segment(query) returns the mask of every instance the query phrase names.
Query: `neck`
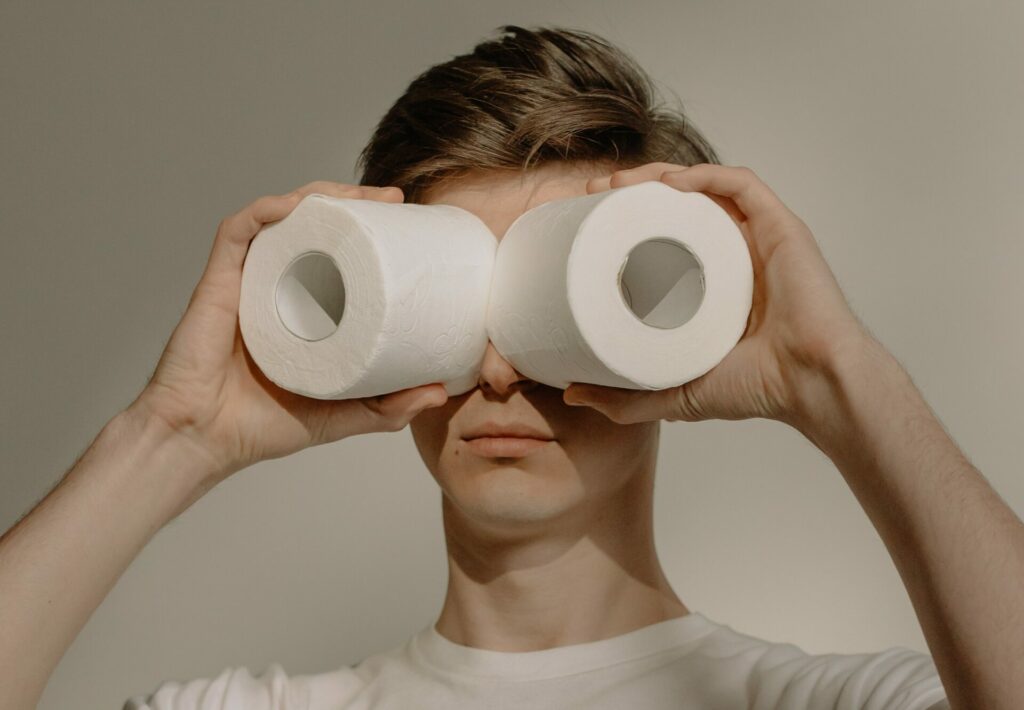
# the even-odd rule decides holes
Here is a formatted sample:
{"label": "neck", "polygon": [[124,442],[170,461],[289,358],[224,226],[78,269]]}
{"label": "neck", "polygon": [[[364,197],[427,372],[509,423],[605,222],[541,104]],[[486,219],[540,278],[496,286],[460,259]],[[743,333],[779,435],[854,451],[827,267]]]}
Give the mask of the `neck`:
{"label": "neck", "polygon": [[601,640],[689,613],[670,586],[660,566],[654,546],[652,497],[654,468],[631,477],[627,484],[601,501],[590,502],[586,510],[567,511],[558,521],[545,521],[545,530],[511,536],[497,534],[467,519],[444,497],[442,504],[449,565],[448,588],[442,611],[435,627],[440,634],[455,643],[478,648],[501,651],[529,651]]}

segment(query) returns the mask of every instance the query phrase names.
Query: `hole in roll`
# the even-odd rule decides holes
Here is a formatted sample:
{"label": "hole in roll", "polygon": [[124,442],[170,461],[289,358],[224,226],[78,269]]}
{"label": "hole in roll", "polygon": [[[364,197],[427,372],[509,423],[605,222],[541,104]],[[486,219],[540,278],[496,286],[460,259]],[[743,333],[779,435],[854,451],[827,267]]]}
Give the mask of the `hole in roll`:
{"label": "hole in roll", "polygon": [[344,283],[339,270],[331,257],[321,252],[309,252],[296,258],[285,270],[278,282],[275,294],[277,312],[284,326],[297,337],[310,341],[322,340],[335,331],[341,319],[345,304],[345,292]]}
{"label": "hole in roll", "polygon": [[619,272],[618,280],[621,295],[629,310],[644,323],[653,327],[668,329],[679,327],[691,319],[699,309],[705,293],[703,268],[698,258],[682,243],[668,238],[658,237],[641,242],[632,248]]}

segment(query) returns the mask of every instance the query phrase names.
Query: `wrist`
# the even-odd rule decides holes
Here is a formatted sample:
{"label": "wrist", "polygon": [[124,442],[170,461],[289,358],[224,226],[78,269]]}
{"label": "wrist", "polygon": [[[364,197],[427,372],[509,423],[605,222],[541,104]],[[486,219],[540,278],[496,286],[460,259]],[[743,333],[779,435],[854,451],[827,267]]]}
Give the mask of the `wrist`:
{"label": "wrist", "polygon": [[177,502],[170,517],[176,516],[231,473],[208,451],[172,426],[148,407],[144,400],[137,400],[114,416],[103,429],[99,437],[107,446],[114,447],[129,461],[134,475],[141,477],[151,477],[167,488]]}
{"label": "wrist", "polygon": [[241,468],[232,461],[210,446],[189,410],[180,406],[168,405],[167,399],[146,388],[121,415],[137,422],[136,427],[144,427],[150,431],[155,440],[180,449],[202,470],[204,476],[222,479]]}
{"label": "wrist", "polygon": [[886,396],[909,383],[909,378],[894,357],[878,341],[864,330],[836,342],[817,360],[814,367],[805,370],[795,382],[793,408],[786,422],[798,430],[834,461],[846,449],[857,448],[857,441],[863,442],[863,433],[858,429],[865,416],[872,416],[868,410],[883,407]]}

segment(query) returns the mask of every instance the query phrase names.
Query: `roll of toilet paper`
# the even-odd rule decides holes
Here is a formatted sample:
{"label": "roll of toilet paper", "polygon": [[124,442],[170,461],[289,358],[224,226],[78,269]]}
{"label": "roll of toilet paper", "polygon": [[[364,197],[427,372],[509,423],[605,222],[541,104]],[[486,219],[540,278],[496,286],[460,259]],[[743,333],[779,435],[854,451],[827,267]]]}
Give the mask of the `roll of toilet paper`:
{"label": "roll of toilet paper", "polygon": [[742,233],[729,215],[710,198],[698,192],[682,192],[659,182],[647,182],[588,195],[547,202],[522,214],[509,227],[499,242],[491,288],[487,325],[490,338],[498,352],[526,377],[562,389],[573,381],[633,389],[663,389],[689,382],[710,370],[727,355],[744,333],[752,301],[753,275],[749,251]]}
{"label": "roll of toilet paper", "polygon": [[285,218],[262,229],[252,240],[244,264],[240,296],[239,321],[244,343],[257,365],[272,382],[289,391],[321,399],[344,399],[373,396],[440,381],[451,396],[473,388],[487,344],[486,307],[497,242],[491,230],[474,214],[453,206],[387,203],[310,194]]}

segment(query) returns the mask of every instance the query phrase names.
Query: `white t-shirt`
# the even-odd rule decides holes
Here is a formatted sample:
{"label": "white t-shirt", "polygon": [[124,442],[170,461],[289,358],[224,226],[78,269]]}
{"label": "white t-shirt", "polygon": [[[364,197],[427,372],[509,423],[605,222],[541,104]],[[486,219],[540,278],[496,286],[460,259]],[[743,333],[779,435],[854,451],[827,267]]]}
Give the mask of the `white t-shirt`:
{"label": "white t-shirt", "polygon": [[122,710],[419,710],[505,709],[668,710],[948,710],[946,695],[931,656],[898,646],[876,653],[810,655],[791,643],[774,643],[746,635],[693,611],[686,615],[658,622],[609,639],[529,652],[506,652],[478,649],[454,643],[438,633],[432,622],[395,649],[369,656],[357,664],[318,674],[288,676],[279,664],[272,664],[256,678],[245,667],[227,668],[214,679],[163,682],[150,697],[137,696],[128,700]]}

